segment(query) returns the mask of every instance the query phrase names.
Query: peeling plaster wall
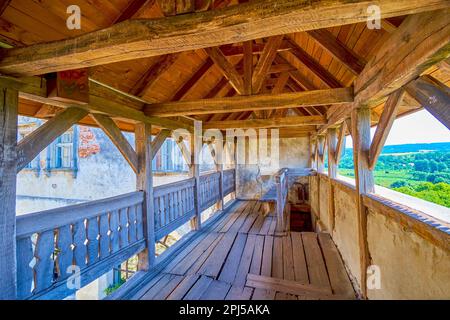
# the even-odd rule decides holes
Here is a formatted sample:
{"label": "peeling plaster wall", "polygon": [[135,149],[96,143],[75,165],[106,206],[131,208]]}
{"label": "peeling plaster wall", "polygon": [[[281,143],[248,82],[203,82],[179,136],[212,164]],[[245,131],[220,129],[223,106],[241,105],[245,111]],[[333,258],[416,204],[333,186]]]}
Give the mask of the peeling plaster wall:
{"label": "peeling plaster wall", "polygon": [[300,138],[288,138],[279,139],[279,165],[266,166],[262,166],[257,163],[258,155],[253,154],[249,154],[249,143],[258,145],[257,141],[252,140],[246,144],[246,163],[238,165],[237,180],[237,197],[244,199],[257,199],[271,188],[275,182],[271,177],[275,173],[282,168],[307,168],[309,157],[309,137],[302,137]]}
{"label": "peeling plaster wall", "polygon": [[[413,229],[403,226],[394,218],[390,217],[377,209],[370,207],[368,211],[367,240],[371,259],[371,264],[379,267],[381,275],[381,288],[368,290],[368,299],[450,299],[450,251],[416,233]],[[331,234],[334,241],[353,280],[358,288],[361,284],[361,277],[358,238],[356,192],[353,186],[337,181],[333,186],[335,213],[335,227]],[[325,176],[319,177],[310,177],[310,186],[312,211],[323,219],[322,205],[318,204],[317,197],[314,193],[317,188],[319,178],[322,184],[329,179]],[[390,209],[393,215],[404,215],[406,214],[391,207]],[[319,197],[324,197],[322,192]],[[445,238],[445,234],[440,236]],[[442,232],[437,230],[433,232]]]}

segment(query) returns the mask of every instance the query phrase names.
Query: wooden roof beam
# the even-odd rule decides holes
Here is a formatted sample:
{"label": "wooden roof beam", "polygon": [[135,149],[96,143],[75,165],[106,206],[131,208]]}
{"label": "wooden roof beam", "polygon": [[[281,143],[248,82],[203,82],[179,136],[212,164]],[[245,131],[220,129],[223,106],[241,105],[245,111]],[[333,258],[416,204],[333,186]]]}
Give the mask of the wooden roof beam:
{"label": "wooden roof beam", "polygon": [[431,66],[450,57],[450,23],[448,19],[450,9],[445,9],[408,16],[369,63],[355,81],[355,103],[336,109],[328,118],[328,123],[319,129],[319,133],[324,132],[327,128],[337,125],[350,116],[351,110],[364,104],[373,107],[383,103],[391,93],[406,85],[411,81],[417,78]]}
{"label": "wooden roof beam", "polygon": [[263,119],[233,120],[213,121],[203,123],[203,129],[219,129],[221,130],[231,128],[269,128],[292,127],[297,127],[313,125],[320,125],[325,123],[326,119],[322,116],[292,116],[288,117]]}
{"label": "wooden roof beam", "polygon": [[429,112],[445,126],[450,130],[450,88],[431,76],[425,75],[410,83],[405,87],[408,93],[412,96]]}
{"label": "wooden roof beam", "polygon": [[225,76],[236,91],[240,94],[244,94],[244,85],[242,77],[236,70],[235,66],[230,63],[217,46],[212,48],[205,48],[206,52],[212,60],[219,68],[224,76]]}
{"label": "wooden roof beam", "polygon": [[[338,0],[309,2],[285,0],[257,0],[246,3],[217,10],[153,19],[131,19],[102,30],[95,31],[72,38],[19,48],[3,49],[1,53],[0,72],[4,74],[23,75],[33,75],[65,70],[82,68],[135,59],[246,41],[257,38],[266,37],[367,21],[367,0],[344,2]],[[383,0],[377,2],[385,18],[445,8],[449,6],[448,0]]]}
{"label": "wooden roof beam", "polygon": [[183,101],[151,104],[146,106],[144,111],[147,116],[168,117],[173,116],[224,113],[243,111],[268,110],[317,105],[344,104],[349,102],[353,102],[353,95],[352,88],[338,88],[336,89],[330,89],[278,94],[266,94],[247,96],[239,96],[227,98],[204,99],[191,101]]}
{"label": "wooden roof beam", "polygon": [[343,86],[334,76],[317,61],[312,57],[296,43],[293,39],[288,37],[288,40],[292,47],[290,53],[294,56],[306,67],[322,81],[327,87],[334,88],[338,88]]}

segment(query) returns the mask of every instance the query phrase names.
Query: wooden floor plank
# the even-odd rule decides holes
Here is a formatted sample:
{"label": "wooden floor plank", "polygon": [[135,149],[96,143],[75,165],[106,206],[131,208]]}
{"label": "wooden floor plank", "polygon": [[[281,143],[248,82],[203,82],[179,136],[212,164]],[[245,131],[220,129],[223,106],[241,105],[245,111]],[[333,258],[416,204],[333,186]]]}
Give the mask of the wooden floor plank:
{"label": "wooden floor plank", "polygon": [[253,293],[253,289],[247,287],[233,286],[232,286],[225,299],[226,300],[250,300]]}
{"label": "wooden floor plank", "polygon": [[180,283],[172,292],[167,298],[167,300],[182,300],[183,298],[192,287],[197,281],[200,277],[200,275],[189,275],[184,277],[184,278]]}
{"label": "wooden floor plank", "polygon": [[287,235],[287,236],[282,237],[283,241],[283,278],[287,280],[293,280],[295,279],[294,272],[293,251],[291,239],[291,235]]}
{"label": "wooden floor plank", "polygon": [[321,233],[318,235],[319,243],[322,249],[326,264],[328,272],[329,278],[333,293],[347,297],[349,299],[355,299],[355,293],[349,278],[347,274],[343,263],[338,251],[331,238],[329,234]]}
{"label": "wooden floor plank", "polygon": [[204,240],[208,234],[209,233],[202,233],[185,248],[179,253],[167,264],[163,270],[163,272],[167,273],[171,273],[172,270],[179,265],[180,262],[198,246],[200,242]]}
{"label": "wooden floor plank", "polygon": [[272,220],[268,233],[268,235],[275,235],[276,226],[277,222],[276,218],[273,218],[272,216]]}
{"label": "wooden floor plank", "polygon": [[167,299],[167,298],[181,282],[185,277],[177,275],[172,275],[172,277],[170,281],[158,292],[152,297],[152,300],[163,300]]}
{"label": "wooden floor plank", "polygon": [[169,272],[173,274],[185,275],[190,268],[201,256],[210,246],[218,237],[219,233],[209,233],[194,249],[187,253],[187,255]]}
{"label": "wooden floor plank", "polygon": [[243,202],[236,210],[229,214],[229,216],[227,219],[223,219],[223,221],[219,224],[215,230],[219,232],[227,232],[231,226],[236,220],[245,210],[250,204],[249,202]]}
{"label": "wooden floor plank", "polygon": [[239,232],[244,233],[250,233],[250,231],[252,227],[256,221],[258,217],[258,214],[252,213],[248,215],[240,229]]}
{"label": "wooden floor plank", "polygon": [[168,274],[164,274],[157,283],[148,290],[141,298],[141,300],[153,300],[158,293],[165,288],[168,284],[174,277],[174,275]]}
{"label": "wooden floor plank", "polygon": [[238,269],[235,280],[234,281],[233,286],[244,287],[245,285],[247,275],[250,269],[251,262],[253,254],[255,244],[256,240],[256,235],[252,235],[248,234],[247,240],[242,256]]}
{"label": "wooden floor plank", "polygon": [[203,294],[200,299],[201,300],[225,300],[226,297],[231,287],[231,285],[227,283],[221,281],[215,280],[213,280],[207,289]]}
{"label": "wooden floor plank", "polygon": [[212,278],[204,276],[201,276],[200,278],[189,291],[182,300],[199,300],[201,297],[206,291],[213,280]]}
{"label": "wooden floor plank", "polygon": [[254,289],[254,294],[253,292],[252,300],[275,300],[276,291],[272,290],[258,289]]}
{"label": "wooden floor plank", "polygon": [[309,281],[308,271],[305,257],[302,238],[301,233],[297,232],[291,232],[291,236],[293,253],[294,277],[296,281],[307,284]]}
{"label": "wooden floor plank", "polygon": [[273,248],[273,237],[271,236],[265,236],[263,255],[260,274],[266,276],[271,276],[272,274],[272,268]]}
{"label": "wooden floor plank", "polygon": [[236,275],[245,245],[247,239],[247,235],[239,233],[237,236],[223,267],[222,271],[221,271],[218,280],[229,283],[233,283]]}
{"label": "wooden floor plank", "polygon": [[304,247],[308,270],[309,278],[311,284],[316,285],[320,287],[327,287],[331,289],[325,264],[320,247],[317,240],[317,234],[312,232],[302,232],[302,238]]}
{"label": "wooden floor plank", "polygon": [[[245,209],[234,222],[233,224],[229,226],[229,229],[225,232],[239,232],[240,229],[246,220],[247,217],[250,213],[255,204],[255,201],[251,201],[247,207]],[[226,229],[225,227],[224,230]]]}
{"label": "wooden floor plank", "polygon": [[264,222],[260,230],[259,234],[262,235],[266,235],[270,232],[269,231],[272,221],[272,217],[268,216],[266,216],[264,220]]}
{"label": "wooden floor plank", "polygon": [[264,222],[266,219],[262,214],[258,214],[258,215],[253,225],[249,231],[250,234],[260,234],[261,230],[263,226]]}
{"label": "wooden floor plank", "polygon": [[283,241],[281,237],[274,237],[273,253],[272,266],[272,277],[277,278],[283,279],[283,270],[284,272],[283,263]]}
{"label": "wooden floor plank", "polygon": [[135,293],[130,299],[131,300],[140,300],[144,294],[154,286],[164,275],[162,272],[154,277],[142,288]]}
{"label": "wooden floor plank", "polygon": [[260,274],[261,270],[262,260],[264,245],[264,236],[256,235],[256,240],[251,264],[250,269],[250,273],[255,274]]}
{"label": "wooden floor plank", "polygon": [[237,233],[226,233],[222,238],[218,244],[202,266],[199,271],[200,274],[206,275],[215,278],[219,275],[220,270],[221,270],[227,256],[236,238]]}
{"label": "wooden floor plank", "polygon": [[216,238],[213,242],[192,265],[187,271],[186,274],[195,274],[200,273],[199,271],[202,267],[207,259],[209,258],[211,254],[218,246],[220,242],[226,234],[220,233],[216,233],[217,237]]}

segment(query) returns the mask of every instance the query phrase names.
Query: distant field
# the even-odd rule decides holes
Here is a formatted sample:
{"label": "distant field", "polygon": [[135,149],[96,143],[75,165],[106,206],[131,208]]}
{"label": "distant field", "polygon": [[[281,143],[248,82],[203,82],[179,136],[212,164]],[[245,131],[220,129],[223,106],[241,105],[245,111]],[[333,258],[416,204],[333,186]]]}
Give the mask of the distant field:
{"label": "distant field", "polygon": [[[412,176],[409,172],[400,171],[396,171],[392,170],[393,171],[374,171],[374,175],[375,183],[378,185],[389,188],[394,183],[398,181],[403,181],[411,185],[418,184],[421,182],[416,180]],[[339,174],[348,177],[354,178],[354,169],[339,169]]]}

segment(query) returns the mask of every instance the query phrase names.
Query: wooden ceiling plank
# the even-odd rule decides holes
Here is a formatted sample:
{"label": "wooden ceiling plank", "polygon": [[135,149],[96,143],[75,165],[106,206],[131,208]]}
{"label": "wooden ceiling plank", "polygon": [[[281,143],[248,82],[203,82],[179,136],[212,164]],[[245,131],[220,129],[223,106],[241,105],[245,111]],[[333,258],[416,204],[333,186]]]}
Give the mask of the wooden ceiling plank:
{"label": "wooden ceiling plank", "polygon": [[179,56],[179,54],[165,55],[158,57],[157,61],[144,73],[144,74],[138,81],[130,92],[131,94],[136,96],[143,97],[147,91],[159,77],[171,67],[175,62]]}
{"label": "wooden ceiling plank", "polygon": [[137,15],[140,10],[146,6],[151,7],[155,1],[156,0],[132,0],[128,5],[115,20],[113,24],[119,23],[132,18],[136,15]]}
{"label": "wooden ceiling plank", "polygon": [[[361,22],[367,21],[367,1],[363,0],[347,2],[337,0],[309,3],[286,0],[258,0],[221,9],[178,16],[153,19],[130,19],[105,29],[92,32],[68,39],[19,48],[3,49],[0,62],[0,73],[17,75],[33,75],[95,66],[110,63],[203,48],[231,43],[241,42],[259,38]],[[385,18],[407,14],[412,14],[427,11],[448,8],[449,4],[447,0],[419,0],[415,1],[399,0],[385,0],[378,3]],[[195,32],[202,26],[208,25],[199,32]]]}
{"label": "wooden ceiling plank", "polygon": [[170,100],[173,101],[178,101],[183,99],[187,94],[199,81],[210,69],[213,65],[214,64],[212,60],[208,57],[204,63],[201,66],[177,91]]}
{"label": "wooden ceiling plank", "polygon": [[318,30],[311,30],[307,32],[317,43],[331,55],[338,60],[348,68],[354,75],[359,75],[364,68],[365,64],[360,57],[359,57],[352,51],[336,38],[334,37],[332,33],[324,29]]}
{"label": "wooden ceiling plank", "polygon": [[150,104],[145,107],[145,113],[149,116],[168,117],[182,115],[191,115],[221,113],[237,112],[238,111],[279,109],[304,106],[338,104],[344,104],[349,102],[353,102],[353,97],[352,88],[339,88],[335,89],[330,89],[277,94],[266,94],[247,96],[241,96],[198,100],[161,103]]}

